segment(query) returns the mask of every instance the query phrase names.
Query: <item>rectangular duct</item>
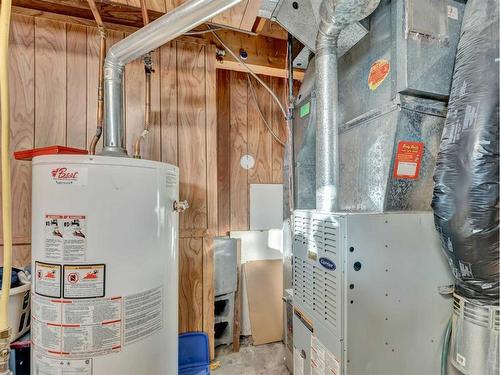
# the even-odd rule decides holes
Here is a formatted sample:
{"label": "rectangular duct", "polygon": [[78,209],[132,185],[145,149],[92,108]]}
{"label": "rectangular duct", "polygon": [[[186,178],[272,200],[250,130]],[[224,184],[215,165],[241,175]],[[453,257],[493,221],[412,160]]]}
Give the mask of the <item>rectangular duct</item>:
{"label": "rectangular duct", "polygon": [[[319,8],[322,0],[299,0],[295,1],[285,0],[281,0],[276,6],[272,16],[277,22],[311,51],[314,52],[316,48],[315,43],[318,30],[319,20]],[[338,46],[338,57],[342,56],[345,53],[368,33],[368,25],[365,23],[355,22],[342,31],[339,37]],[[269,5],[269,1],[264,3]]]}

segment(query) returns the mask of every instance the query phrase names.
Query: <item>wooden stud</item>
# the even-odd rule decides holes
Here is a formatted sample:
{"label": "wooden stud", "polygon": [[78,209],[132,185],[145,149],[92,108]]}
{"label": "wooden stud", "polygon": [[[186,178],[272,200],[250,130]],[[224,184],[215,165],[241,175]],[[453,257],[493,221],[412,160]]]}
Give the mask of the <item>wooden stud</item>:
{"label": "wooden stud", "polygon": [[214,305],[215,301],[214,288],[214,241],[212,237],[205,237],[203,240],[203,331],[209,336],[209,343],[210,359],[214,359],[215,348],[214,347],[214,325],[215,321],[214,314]]}
{"label": "wooden stud", "polygon": [[217,111],[216,82],[217,76],[216,74],[215,61],[208,56],[215,54],[215,46],[211,45],[205,47],[205,88],[206,92],[205,96],[206,132],[206,150],[207,180],[206,184],[207,192],[207,215],[208,217],[207,228],[209,232],[215,234],[218,230],[218,216],[217,212],[218,206],[217,201],[218,197],[217,184],[218,171],[217,158]]}
{"label": "wooden stud", "polygon": [[230,181],[231,159],[231,132],[230,119],[231,115],[230,100],[230,72],[218,69],[217,72],[217,121],[218,125],[217,144],[217,171],[218,179],[217,183],[218,195],[218,236],[226,236],[231,229],[231,224],[230,217],[231,213],[230,200]]}

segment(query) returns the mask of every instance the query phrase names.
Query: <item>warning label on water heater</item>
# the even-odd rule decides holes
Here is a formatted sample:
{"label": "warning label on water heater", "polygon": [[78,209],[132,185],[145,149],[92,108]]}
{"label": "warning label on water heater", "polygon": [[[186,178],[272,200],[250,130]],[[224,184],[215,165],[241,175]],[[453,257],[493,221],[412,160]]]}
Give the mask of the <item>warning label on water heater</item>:
{"label": "warning label on water heater", "polygon": [[61,297],[61,265],[38,262],[35,262],[35,293],[48,297],[59,298]]}
{"label": "warning label on water heater", "polygon": [[87,218],[83,215],[45,215],[44,232],[45,230],[45,258],[50,261],[61,262],[80,262],[85,261],[87,245]]}
{"label": "warning label on water heater", "polygon": [[163,325],[163,290],[161,286],[147,291],[124,297],[124,346],[143,339],[148,336],[162,329]]}
{"label": "warning label on water heater", "polygon": [[64,265],[63,278],[63,298],[77,299],[90,298],[104,297],[105,293],[105,264],[90,264],[88,265]]}
{"label": "warning label on water heater", "polygon": [[85,359],[62,359],[49,357],[40,352],[35,350],[33,355],[35,359],[34,364],[35,368],[34,373],[38,375],[92,375],[93,371],[92,364],[92,359],[89,358]]}
{"label": "warning label on water heater", "polygon": [[88,300],[78,300],[54,299],[33,295],[32,306],[32,313],[33,317],[32,330],[33,343],[37,350],[49,356],[54,356],[60,358],[82,358],[93,356],[103,355],[121,350],[122,344],[122,296]]}

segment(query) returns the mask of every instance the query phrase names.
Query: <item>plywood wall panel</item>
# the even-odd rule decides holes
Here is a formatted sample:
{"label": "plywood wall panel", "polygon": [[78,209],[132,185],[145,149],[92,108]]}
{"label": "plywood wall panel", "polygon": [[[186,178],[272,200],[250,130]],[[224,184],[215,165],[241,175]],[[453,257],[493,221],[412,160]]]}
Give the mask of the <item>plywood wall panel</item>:
{"label": "plywood wall panel", "polygon": [[[9,70],[10,74],[11,116],[11,134],[10,145],[11,155],[15,150],[32,148],[34,143],[34,22],[32,18],[20,16],[13,16],[12,25],[12,30],[10,34],[10,59]],[[13,235],[13,243],[29,243],[31,239],[31,167],[30,163],[15,160],[11,157],[12,199],[15,205],[12,213]],[[2,226],[2,219],[0,211],[0,229]],[[0,244],[3,243],[1,232],[0,234]]]}
{"label": "plywood wall panel", "polygon": [[203,329],[203,261],[203,239],[199,238],[181,238],[179,241],[179,306],[180,310],[179,319],[179,332],[200,331]]}
{"label": "plywood wall panel", "polygon": [[[251,78],[251,84],[253,85],[248,87],[248,152],[255,158],[255,166],[249,170],[248,177],[250,183],[270,183],[272,179],[272,169],[271,165],[272,155],[272,138],[271,134],[267,128],[263,119],[263,117],[269,126],[271,123],[270,95],[255,79]],[[269,86],[270,82],[269,77],[259,77]],[[252,94],[252,86],[255,93],[255,100]]]}
{"label": "plywood wall panel", "polygon": [[[12,250],[13,254],[13,267],[19,268],[23,268],[29,265],[31,261],[31,245],[14,245]],[[0,246],[0,264],[3,264],[3,246]]]}
{"label": "plywood wall panel", "polygon": [[35,80],[35,147],[41,147],[57,144],[64,145],[66,141],[66,30],[65,23],[45,19],[35,18],[35,67],[36,71]]}
{"label": "plywood wall panel", "polygon": [[207,229],[207,175],[206,152],[206,112],[205,107],[206,103],[205,80],[205,47],[197,44],[177,42],[178,104],[178,144],[181,198],[188,201],[190,208],[180,218],[180,227],[184,229]]}
{"label": "plywood wall panel", "polygon": [[249,226],[248,207],[249,207],[248,196],[248,171],[240,165],[241,157],[248,154],[248,139],[247,116],[248,95],[246,74],[237,72],[230,72],[230,104],[231,108],[230,123],[231,150],[230,161],[230,182],[231,230],[248,230]]}
{"label": "plywood wall panel", "polygon": [[239,28],[245,30],[252,30],[257,17],[261,6],[262,0],[249,0],[242,17]]}
{"label": "plywood wall panel", "polygon": [[170,42],[160,48],[160,52],[161,66],[158,73],[159,73],[161,84],[161,96],[160,100],[161,112],[161,160],[174,165],[178,165],[177,130],[178,125],[177,118],[177,75],[176,42]]}
{"label": "plywood wall panel", "polygon": [[[96,110],[97,112],[97,101],[98,79],[99,63],[98,59],[99,53],[99,34],[96,28],[92,27],[87,27],[86,40],[86,53],[87,57],[86,72],[86,123],[87,127],[86,136],[86,147],[88,147],[96,131],[97,117]],[[102,138],[96,148],[98,153],[102,148]]]}
{"label": "plywood wall panel", "polygon": [[67,24],[66,31],[67,39],[66,43],[67,67],[66,71],[67,83],[67,100],[66,123],[66,145],[70,147],[81,148],[87,148],[86,140],[87,134],[86,84],[87,56],[86,45],[87,47],[87,28],[81,25]]}
{"label": "plywood wall panel", "polygon": [[155,11],[162,12],[167,12],[165,0],[146,0],[146,2],[147,8]]}
{"label": "plywood wall panel", "polygon": [[[253,183],[282,183],[282,177],[284,150],[282,146],[275,141],[259,115],[257,106],[251,97],[251,93],[245,73],[219,71],[217,77],[218,138],[218,205],[219,235],[224,235],[231,230],[249,230],[249,185]],[[269,125],[278,135],[282,141],[286,141],[286,125],[284,117],[278,106],[271,98],[270,94],[259,84],[254,79],[253,82],[259,105]],[[260,76],[281,99],[285,104],[286,87],[284,79]],[[240,157],[247,154],[254,158],[256,164],[247,171],[240,166]]]}
{"label": "plywood wall panel", "polygon": [[137,59],[126,65],[125,70],[125,118],[126,123],[125,130],[126,145],[129,155],[133,156],[134,150],[134,144],[136,140],[141,134],[144,128],[144,107],[145,87],[144,66],[141,60]]}
{"label": "plywood wall panel", "polygon": [[248,3],[254,1],[259,1],[257,0],[243,0],[238,4],[227,10],[218,15],[212,19],[212,22],[225,25],[236,28],[239,28],[241,24],[243,16],[247,7]]}

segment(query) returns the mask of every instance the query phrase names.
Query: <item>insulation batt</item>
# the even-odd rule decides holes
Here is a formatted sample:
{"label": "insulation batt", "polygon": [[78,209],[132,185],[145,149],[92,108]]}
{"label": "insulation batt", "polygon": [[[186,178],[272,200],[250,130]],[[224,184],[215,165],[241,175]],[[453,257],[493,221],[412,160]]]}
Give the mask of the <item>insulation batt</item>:
{"label": "insulation batt", "polygon": [[499,0],[469,0],[466,7],[456,58],[448,111],[434,177],[435,184],[432,204],[436,227],[440,235],[443,249],[448,259],[456,280],[456,293],[482,304],[498,305],[499,299],[499,104]]}

